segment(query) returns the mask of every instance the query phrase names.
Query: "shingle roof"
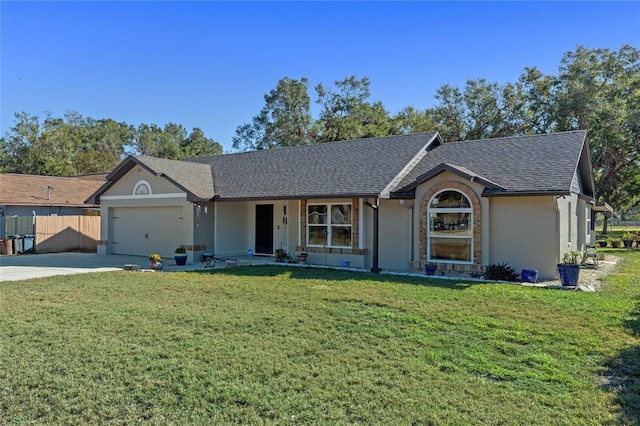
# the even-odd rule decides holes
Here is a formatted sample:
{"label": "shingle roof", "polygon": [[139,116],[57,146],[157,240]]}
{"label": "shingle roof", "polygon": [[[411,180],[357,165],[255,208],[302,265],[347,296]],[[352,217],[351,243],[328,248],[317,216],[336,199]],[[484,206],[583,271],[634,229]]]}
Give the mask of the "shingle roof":
{"label": "shingle roof", "polygon": [[431,150],[395,188],[399,193],[413,189],[445,164],[460,171],[465,171],[499,187],[491,189],[487,192],[569,192],[586,140],[586,131],[571,131],[559,133],[446,143]]}
{"label": "shingle roof", "polygon": [[216,196],[225,199],[245,199],[303,197],[307,198],[333,196],[339,197],[358,196],[378,196],[394,180],[417,155],[423,153],[428,144],[438,137],[436,132],[431,132],[378,138],[372,138],[242,153],[202,158],[194,158],[189,161],[209,163],[212,169]]}
{"label": "shingle roof", "polygon": [[[436,132],[373,138],[179,160],[171,160],[140,156],[130,156],[108,176],[109,182],[92,196],[99,196],[137,163],[155,174],[163,176],[184,190],[190,200],[229,199],[257,199],[343,197],[367,197],[386,196],[390,190],[393,196],[404,197],[410,195],[417,185],[444,171],[450,171],[481,183],[486,187],[485,193],[566,193],[570,191],[573,178],[583,155],[588,155],[585,130],[560,133],[456,142],[442,144]],[[582,158],[582,166],[589,162]]]}
{"label": "shingle roof", "polygon": [[164,159],[160,158],[144,156],[133,156],[139,163],[145,166],[154,173],[163,175],[187,192],[189,192],[199,199],[209,199],[213,197],[215,192],[211,168],[204,164],[185,161]]}
{"label": "shingle roof", "polygon": [[59,177],[13,174],[0,174],[0,205],[35,205],[81,207],[88,207],[92,204],[84,203],[86,199],[103,184],[106,174],[74,177]]}

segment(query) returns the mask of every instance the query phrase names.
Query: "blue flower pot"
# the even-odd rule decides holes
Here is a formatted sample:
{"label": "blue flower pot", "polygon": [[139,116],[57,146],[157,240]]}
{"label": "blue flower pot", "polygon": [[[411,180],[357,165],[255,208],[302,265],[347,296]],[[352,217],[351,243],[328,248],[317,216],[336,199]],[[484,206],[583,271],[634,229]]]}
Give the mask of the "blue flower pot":
{"label": "blue flower pot", "polygon": [[522,280],[523,282],[534,283],[537,281],[538,277],[538,271],[536,270],[531,270],[523,269],[521,273]]}
{"label": "blue flower pot", "polygon": [[558,264],[557,266],[560,279],[561,283],[563,287],[577,287],[578,283],[580,269],[580,265],[576,264]]}
{"label": "blue flower pot", "polygon": [[350,267],[350,260],[343,260],[345,259],[341,260],[341,267],[347,268]]}
{"label": "blue flower pot", "polygon": [[436,271],[437,267],[437,265],[425,265],[425,271],[426,275],[434,275]]}

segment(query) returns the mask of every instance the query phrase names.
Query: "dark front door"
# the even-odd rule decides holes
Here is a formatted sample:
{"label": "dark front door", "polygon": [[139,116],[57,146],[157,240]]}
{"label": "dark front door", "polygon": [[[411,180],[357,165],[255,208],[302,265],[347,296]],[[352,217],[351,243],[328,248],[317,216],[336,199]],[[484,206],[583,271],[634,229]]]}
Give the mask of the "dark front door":
{"label": "dark front door", "polygon": [[273,215],[274,207],[271,203],[270,205],[256,205],[256,232],[255,250],[256,254],[273,254]]}

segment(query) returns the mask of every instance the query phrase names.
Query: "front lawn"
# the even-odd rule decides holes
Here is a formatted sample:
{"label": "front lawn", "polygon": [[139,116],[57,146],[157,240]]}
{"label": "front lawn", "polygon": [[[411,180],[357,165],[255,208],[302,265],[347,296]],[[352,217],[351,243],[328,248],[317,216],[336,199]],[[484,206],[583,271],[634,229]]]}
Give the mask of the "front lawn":
{"label": "front lawn", "polygon": [[0,424],[452,424],[567,425],[638,424],[640,420],[640,253],[619,252],[625,259],[601,293],[536,289],[507,284],[483,284],[292,267],[241,267],[204,273],[149,273],[123,272],[74,275],[0,284]]}

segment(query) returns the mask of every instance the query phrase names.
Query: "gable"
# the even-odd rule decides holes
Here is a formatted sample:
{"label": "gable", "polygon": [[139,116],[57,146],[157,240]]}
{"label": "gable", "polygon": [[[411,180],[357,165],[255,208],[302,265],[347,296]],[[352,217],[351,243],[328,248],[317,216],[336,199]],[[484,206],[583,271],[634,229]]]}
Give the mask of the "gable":
{"label": "gable", "polygon": [[[141,166],[136,165],[111,185],[101,196],[102,198],[109,197],[124,197],[146,195],[162,195],[166,196],[170,194],[181,194],[183,197],[186,193],[164,177],[153,174]],[[149,193],[145,193],[145,191],[141,191],[144,187],[145,184]]]}
{"label": "gable", "polygon": [[486,188],[483,195],[536,194],[565,194],[570,192],[575,173],[582,158],[587,158],[582,162],[581,171],[584,180],[588,182],[589,158],[583,156],[583,152],[588,149],[585,130],[550,134],[446,143],[429,152],[395,189],[394,195],[398,197],[406,196],[418,185],[446,168],[472,180],[482,181]]}

